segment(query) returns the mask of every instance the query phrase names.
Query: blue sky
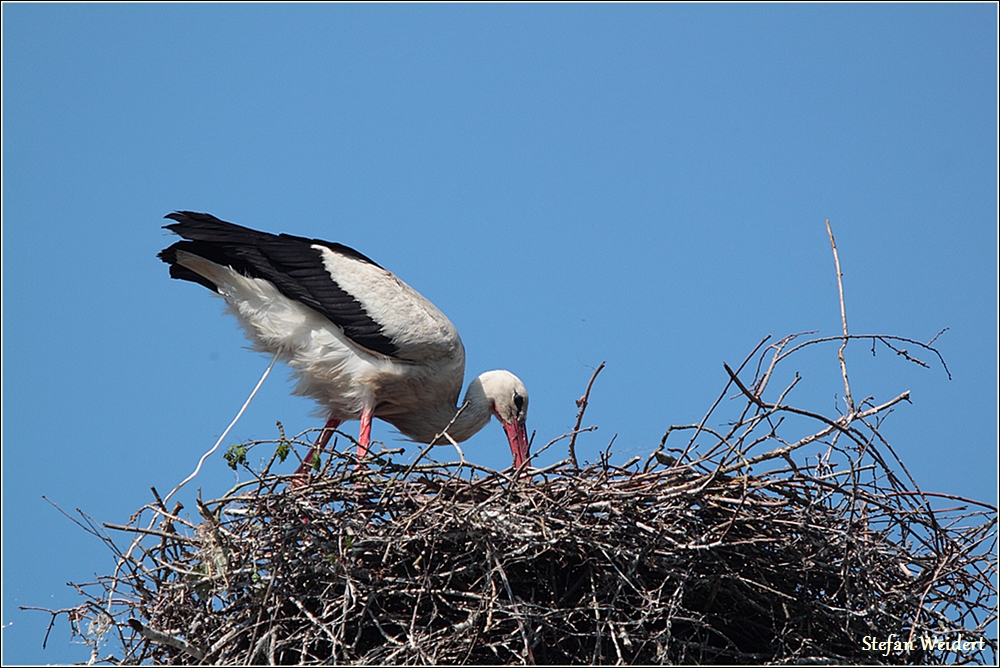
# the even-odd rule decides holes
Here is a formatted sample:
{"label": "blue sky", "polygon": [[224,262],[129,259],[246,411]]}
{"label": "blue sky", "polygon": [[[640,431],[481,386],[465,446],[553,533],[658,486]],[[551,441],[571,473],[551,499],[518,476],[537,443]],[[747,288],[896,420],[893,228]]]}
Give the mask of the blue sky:
{"label": "blue sky", "polygon": [[[510,368],[527,383],[536,447],[570,429],[592,369],[606,359],[584,422],[600,428],[579,438],[579,456],[593,461],[614,435],[618,460],[651,452],[669,425],[698,422],[726,383],[722,362],[738,365],[762,337],[812,330],[832,336],[841,332],[835,275],[823,220],[831,219],[840,249],[851,331],[927,339],[949,327],[937,343],[954,378],[856,342],[847,348],[854,394],[884,401],[910,389],[913,403],[900,405],[882,429],[922,488],[997,501],[997,11],[995,5],[443,5],[3,4],[3,663],[53,663],[87,660],[62,617],[41,650],[48,616],[18,606],[70,607],[82,602],[67,584],[111,572],[113,556],[41,498],[115,524],[183,479],[225,428],[269,362],[253,352],[218,300],[201,287],[170,280],[155,253],[173,241],[160,227],[173,209],[204,211],[250,227],[335,240],[359,249],[421,291],[453,320],[467,345],[467,378],[490,368]],[[277,369],[226,442],[275,437],[277,419],[293,434],[318,425],[310,401],[289,396],[285,370]],[[784,370],[804,376],[791,401],[832,416],[843,393],[833,345],[803,353]],[[180,498],[192,510],[195,491],[216,499],[238,478],[217,454]],[[499,469],[510,460],[503,432],[492,423],[463,448],[468,458]],[[400,446],[387,424],[376,423],[372,437]],[[542,465],[565,456],[558,445],[542,456]]]}

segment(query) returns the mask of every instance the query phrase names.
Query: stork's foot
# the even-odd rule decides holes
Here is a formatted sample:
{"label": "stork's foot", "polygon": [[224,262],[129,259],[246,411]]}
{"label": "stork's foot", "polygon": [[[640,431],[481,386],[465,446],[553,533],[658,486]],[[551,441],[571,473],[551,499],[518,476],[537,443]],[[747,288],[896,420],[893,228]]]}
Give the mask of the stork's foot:
{"label": "stork's foot", "polygon": [[319,455],[322,453],[329,441],[335,429],[340,425],[341,421],[331,416],[326,423],[320,433],[314,445],[303,460],[293,476],[290,486],[291,489],[299,489],[309,484],[311,473]]}
{"label": "stork's foot", "polygon": [[294,473],[291,481],[289,485],[291,489],[299,489],[308,485],[311,480],[311,474],[313,470],[313,464],[319,455],[318,449],[314,447],[307,455]]}
{"label": "stork's foot", "polygon": [[361,439],[358,445],[356,453],[354,469],[356,473],[363,473],[369,470],[368,464],[370,443],[370,418],[369,421],[369,434],[362,428]]}
{"label": "stork's foot", "polygon": [[311,481],[311,477],[309,473],[301,473],[296,472],[289,483],[290,489],[295,490],[300,489],[309,485]]}

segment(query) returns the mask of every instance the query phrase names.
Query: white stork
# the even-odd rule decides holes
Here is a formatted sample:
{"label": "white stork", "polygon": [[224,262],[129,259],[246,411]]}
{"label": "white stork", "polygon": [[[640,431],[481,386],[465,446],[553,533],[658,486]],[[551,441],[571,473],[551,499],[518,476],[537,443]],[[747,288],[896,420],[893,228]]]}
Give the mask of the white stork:
{"label": "white stork", "polygon": [[307,470],[341,421],[360,419],[358,457],[367,456],[373,417],[387,421],[414,442],[429,443],[446,429],[450,437],[461,442],[476,434],[495,414],[506,432],[516,468],[527,460],[529,447],[525,422],[529,399],[524,384],[511,372],[500,370],[485,372],[470,383],[460,410],[458,400],[464,378],[465,352],[458,332],[445,315],[411,287],[361,253],[337,243],[283,234],[276,235],[225,222],[207,214],[181,211],[165,216],[177,222],[164,227],[184,238],[160,252],[158,257],[170,265],[170,277],[198,283],[221,295],[257,349],[277,354],[290,366],[297,381],[294,393],[316,399],[327,422],[298,472]]}

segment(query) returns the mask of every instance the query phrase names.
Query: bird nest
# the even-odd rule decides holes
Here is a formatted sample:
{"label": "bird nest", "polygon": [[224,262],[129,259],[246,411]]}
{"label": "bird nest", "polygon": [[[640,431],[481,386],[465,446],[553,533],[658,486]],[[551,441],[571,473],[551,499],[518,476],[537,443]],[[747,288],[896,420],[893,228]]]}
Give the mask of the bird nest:
{"label": "bird nest", "polygon": [[[254,474],[221,499],[197,502],[197,520],[155,501],[117,529],[133,533],[128,551],[119,551],[116,573],[78,587],[87,602],[69,612],[74,628],[94,646],[94,659],[122,663],[359,664],[992,663],[996,661],[996,508],[947,494],[921,492],[878,429],[904,394],[880,404],[866,400],[831,418],[794,407],[788,400],[799,375],[772,400],[768,386],[778,363],[806,345],[790,338],[761,347],[728,377],[726,388],[701,423],[670,427],[656,451],[616,466],[608,447],[595,464],[576,465],[575,444],[588,397],[581,400],[577,428],[545,447],[568,444],[568,458],[545,468],[498,472],[462,460],[448,464],[385,449],[358,469],[352,457],[334,449],[307,486],[270,471],[273,462],[309,444],[284,437],[230,449],[230,465]],[[99,659],[96,639],[111,636],[123,654]],[[247,466],[247,453],[266,449],[270,461],[258,471]],[[920,364],[899,346],[900,338],[868,337]],[[729,418],[713,417],[721,403],[734,411]]]}

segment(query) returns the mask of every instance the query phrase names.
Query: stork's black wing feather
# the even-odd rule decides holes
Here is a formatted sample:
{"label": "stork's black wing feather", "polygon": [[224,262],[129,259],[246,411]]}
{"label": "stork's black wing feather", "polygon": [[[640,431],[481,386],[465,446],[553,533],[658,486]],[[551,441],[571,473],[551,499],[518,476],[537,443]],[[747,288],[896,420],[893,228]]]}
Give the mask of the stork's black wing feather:
{"label": "stork's black wing feather", "polygon": [[312,245],[322,245],[336,253],[377,266],[374,261],[349,247],[336,243],[284,234],[278,235],[258,231],[221,220],[209,214],[181,211],[165,216],[177,222],[164,227],[185,238],[160,252],[158,257],[170,265],[170,277],[199,283],[216,292],[217,287],[211,280],[177,263],[177,251],[182,250],[220,265],[230,267],[244,275],[269,281],[285,296],[298,301],[319,312],[341,328],[347,337],[364,348],[390,356],[397,356],[399,352],[392,340],[384,334],[381,325],[368,314],[360,302],[335,282],[324,265],[321,254]]}

